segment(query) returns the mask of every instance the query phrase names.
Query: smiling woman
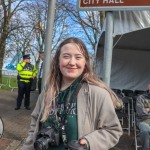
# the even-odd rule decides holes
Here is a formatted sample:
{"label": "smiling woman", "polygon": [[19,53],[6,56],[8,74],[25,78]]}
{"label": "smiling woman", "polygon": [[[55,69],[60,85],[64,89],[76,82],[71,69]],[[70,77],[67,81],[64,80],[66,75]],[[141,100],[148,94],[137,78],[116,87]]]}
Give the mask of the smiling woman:
{"label": "smiling woman", "polygon": [[115,112],[119,100],[113,91],[108,87],[102,81],[98,79],[92,70],[90,63],[87,49],[84,43],[78,38],[71,37],[66,39],[60,44],[52,61],[48,78],[44,89],[40,95],[35,108],[32,114],[32,119],[31,128],[27,138],[21,150],[31,150],[35,149],[42,150],[44,149],[49,150],[53,150],[76,149],[105,150],[112,148],[117,143],[119,139],[122,134],[122,129],[119,121],[117,116]]}

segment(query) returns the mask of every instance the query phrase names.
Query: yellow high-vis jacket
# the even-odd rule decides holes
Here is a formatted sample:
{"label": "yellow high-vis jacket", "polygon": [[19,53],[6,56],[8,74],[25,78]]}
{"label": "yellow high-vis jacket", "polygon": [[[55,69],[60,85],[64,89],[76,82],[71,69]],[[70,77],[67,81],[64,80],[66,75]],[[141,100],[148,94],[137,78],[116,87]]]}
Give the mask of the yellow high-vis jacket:
{"label": "yellow high-vis jacket", "polygon": [[33,78],[36,77],[38,72],[35,66],[29,63],[24,62],[18,63],[17,67],[16,68],[16,69],[18,72],[18,77],[17,77],[19,81],[23,81],[27,83],[32,81]]}

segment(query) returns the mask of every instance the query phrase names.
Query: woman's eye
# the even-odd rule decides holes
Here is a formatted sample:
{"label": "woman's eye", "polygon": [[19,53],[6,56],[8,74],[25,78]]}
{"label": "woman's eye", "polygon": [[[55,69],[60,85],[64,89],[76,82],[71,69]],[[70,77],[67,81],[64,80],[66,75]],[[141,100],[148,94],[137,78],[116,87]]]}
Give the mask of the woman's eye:
{"label": "woman's eye", "polygon": [[76,57],[77,60],[81,59],[83,57]]}
{"label": "woman's eye", "polygon": [[63,58],[67,58],[66,59],[70,57],[68,56],[63,56]]}

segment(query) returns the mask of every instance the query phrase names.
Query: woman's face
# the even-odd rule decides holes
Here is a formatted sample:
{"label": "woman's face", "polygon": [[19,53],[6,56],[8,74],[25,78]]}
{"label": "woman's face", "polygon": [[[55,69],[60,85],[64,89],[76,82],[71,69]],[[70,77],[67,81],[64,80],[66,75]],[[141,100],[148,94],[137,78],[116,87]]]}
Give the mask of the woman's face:
{"label": "woman's face", "polygon": [[84,70],[86,61],[85,62],[85,58],[80,49],[78,45],[71,43],[65,45],[61,48],[60,52],[59,61],[59,67],[61,72],[63,76],[63,80],[65,81],[70,80],[68,81],[74,80],[82,74]]}

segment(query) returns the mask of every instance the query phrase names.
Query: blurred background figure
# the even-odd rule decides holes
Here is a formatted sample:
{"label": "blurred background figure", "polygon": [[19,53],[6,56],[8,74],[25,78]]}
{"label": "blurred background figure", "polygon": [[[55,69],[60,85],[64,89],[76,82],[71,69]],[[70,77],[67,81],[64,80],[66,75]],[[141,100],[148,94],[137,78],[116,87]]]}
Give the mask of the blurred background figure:
{"label": "blurred background figure", "polygon": [[146,93],[142,95],[140,95],[137,97],[136,106],[136,114],[137,126],[139,127],[140,131],[140,133],[142,144],[144,150],[149,150],[149,146],[150,134],[150,86],[149,84],[146,92]]}
{"label": "blurred background figure", "polygon": [[41,92],[41,86],[43,73],[43,64],[44,56],[44,52],[39,52],[40,60],[41,58],[42,62],[40,66],[38,77],[38,89],[40,95]]}

